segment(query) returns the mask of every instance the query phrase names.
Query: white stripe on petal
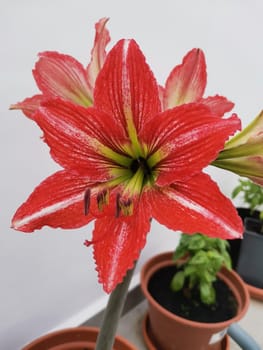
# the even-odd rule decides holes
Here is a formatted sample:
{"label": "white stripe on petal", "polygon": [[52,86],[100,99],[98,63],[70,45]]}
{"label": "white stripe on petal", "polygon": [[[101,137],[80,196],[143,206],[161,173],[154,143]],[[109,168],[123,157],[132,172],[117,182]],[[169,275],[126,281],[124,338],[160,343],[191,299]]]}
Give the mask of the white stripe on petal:
{"label": "white stripe on petal", "polygon": [[190,200],[188,200],[184,197],[176,194],[174,192],[168,191],[167,190],[166,195],[171,199],[176,201],[181,204],[188,209],[200,214],[209,220],[213,221],[225,231],[229,233],[232,237],[236,238],[240,238],[240,233],[232,228],[232,227],[226,224],[226,222],[221,220],[218,216],[213,214],[213,213],[197,203]]}
{"label": "white stripe on petal", "polygon": [[27,216],[20,220],[13,222],[13,227],[14,229],[18,229],[30,223],[30,222],[55,213],[60,210],[62,210],[82,200],[84,200],[83,194],[78,194],[78,195],[71,197],[66,200],[59,202],[44,208],[32,214]]}
{"label": "white stripe on petal", "polygon": [[110,264],[110,268],[108,272],[108,284],[111,289],[112,286],[115,282],[117,267],[118,266],[120,253],[123,249],[124,245],[127,240],[128,231],[128,227],[127,223],[123,222],[119,231],[118,236],[112,251],[112,259]]}
{"label": "white stripe on petal", "polygon": [[130,85],[130,81],[128,72],[127,67],[127,62],[126,64],[127,58],[127,56],[130,42],[129,40],[125,40],[123,46],[123,59],[122,63],[123,67],[122,76],[122,89],[123,99],[124,109],[126,109],[130,110],[131,104]]}

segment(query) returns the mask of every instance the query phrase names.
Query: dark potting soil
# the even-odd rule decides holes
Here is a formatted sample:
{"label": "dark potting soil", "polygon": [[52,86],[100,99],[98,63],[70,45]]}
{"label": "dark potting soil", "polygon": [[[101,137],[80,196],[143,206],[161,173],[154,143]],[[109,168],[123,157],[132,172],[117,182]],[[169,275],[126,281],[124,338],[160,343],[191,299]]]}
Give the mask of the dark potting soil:
{"label": "dark potting soil", "polygon": [[213,306],[203,304],[200,300],[198,289],[194,289],[191,294],[191,299],[186,297],[183,293],[183,291],[173,292],[170,287],[170,283],[172,278],[177,271],[176,266],[169,266],[161,269],[154,274],[149,281],[148,289],[153,298],[166,309],[175,314],[184,318],[194,321],[212,323],[225,321],[235,316],[237,312],[237,302],[232,292],[224,282],[218,279],[214,284],[216,291],[217,299],[216,297],[216,302]]}

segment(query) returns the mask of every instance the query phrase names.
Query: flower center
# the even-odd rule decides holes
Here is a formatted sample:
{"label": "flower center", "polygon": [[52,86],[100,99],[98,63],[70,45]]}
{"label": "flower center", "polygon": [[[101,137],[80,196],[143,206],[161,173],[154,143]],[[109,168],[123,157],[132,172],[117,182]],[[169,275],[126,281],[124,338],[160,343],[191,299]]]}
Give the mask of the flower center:
{"label": "flower center", "polygon": [[[96,193],[98,211],[103,211],[104,207],[109,204],[110,198],[110,190],[117,187],[116,206],[116,217],[122,215],[127,216],[132,215],[134,207],[134,202],[138,196],[140,196],[143,190],[148,186],[152,185],[156,176],[156,162],[154,162],[155,158],[153,156],[143,157],[141,154],[136,157],[130,155],[119,157],[117,153],[110,153],[115,157],[111,157],[114,162],[116,166],[111,168],[112,179],[99,185],[97,195]],[[86,216],[89,211],[91,191],[89,189],[85,191],[84,202],[84,210]]]}
{"label": "flower center", "polygon": [[130,166],[130,169],[134,175],[138,170],[140,167],[143,172],[144,176],[146,178],[147,178],[151,176],[151,169],[148,164],[146,159],[140,156],[136,159],[133,160]]}

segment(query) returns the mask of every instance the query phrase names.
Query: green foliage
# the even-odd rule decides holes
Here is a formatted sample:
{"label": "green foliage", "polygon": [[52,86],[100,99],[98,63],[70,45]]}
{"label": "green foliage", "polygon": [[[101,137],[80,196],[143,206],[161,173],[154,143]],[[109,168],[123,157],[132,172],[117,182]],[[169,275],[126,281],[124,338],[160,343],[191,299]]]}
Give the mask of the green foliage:
{"label": "green foliage", "polygon": [[260,219],[263,219],[263,210],[260,210],[260,206],[263,205],[263,187],[260,186],[256,184],[249,180],[245,180],[239,179],[239,185],[235,187],[233,191],[232,192],[232,198],[236,198],[238,195],[242,195],[242,199],[244,203],[248,205],[251,211],[252,214],[254,210],[259,210],[260,212]]}
{"label": "green foliage", "polygon": [[173,259],[181,269],[174,275],[174,276],[171,282],[171,289],[174,291],[178,291],[182,289],[189,292],[196,286],[199,290],[201,302],[209,305],[214,304],[216,299],[216,294],[212,283],[217,279],[216,275],[223,265],[230,269],[231,267],[231,259],[228,250],[229,243],[225,240],[217,238],[211,238],[199,233],[192,235],[182,234],[179,244],[174,252]]}

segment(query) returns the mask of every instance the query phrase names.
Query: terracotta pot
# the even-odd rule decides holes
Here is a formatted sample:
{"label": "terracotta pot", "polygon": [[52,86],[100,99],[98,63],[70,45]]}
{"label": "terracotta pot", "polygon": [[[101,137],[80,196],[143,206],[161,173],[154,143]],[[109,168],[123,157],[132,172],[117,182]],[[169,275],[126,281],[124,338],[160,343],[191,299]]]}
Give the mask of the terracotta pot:
{"label": "terracotta pot", "polygon": [[261,301],[263,301],[263,290],[262,288],[258,288],[253,286],[246,283],[247,288],[251,297],[254,299]]}
{"label": "terracotta pot", "polygon": [[[97,336],[99,332],[99,329],[94,327],[76,327],[62,330],[50,333],[39,338],[24,347],[22,350],[94,350],[95,348]],[[138,350],[126,340],[120,336],[116,336],[114,345],[113,350]]]}
{"label": "terracotta pot", "polygon": [[[142,325],[143,335],[145,343],[148,349],[149,350],[159,350],[154,343],[153,337],[151,331],[149,324],[149,318],[148,314],[147,314],[144,319]],[[230,337],[227,335],[225,335],[223,339],[220,342],[220,350],[230,350]]]}
{"label": "terracotta pot", "polygon": [[157,255],[148,261],[143,267],[141,273],[141,286],[143,293],[148,301],[149,307],[148,313],[149,317],[148,333],[151,335],[151,339],[157,350],[191,350],[195,349],[202,350],[223,350],[222,343],[225,342],[225,335],[229,326],[243,317],[248,308],[249,302],[249,295],[246,287],[243,281],[235,272],[224,269],[218,274],[219,278],[226,283],[233,293],[237,301],[238,305],[237,315],[231,319],[223,322],[211,323],[201,323],[189,320],[178,316],[170,312],[157,303],[150,294],[147,287],[151,276],[158,270],[166,266],[170,266],[174,264],[172,260],[172,252]]}

